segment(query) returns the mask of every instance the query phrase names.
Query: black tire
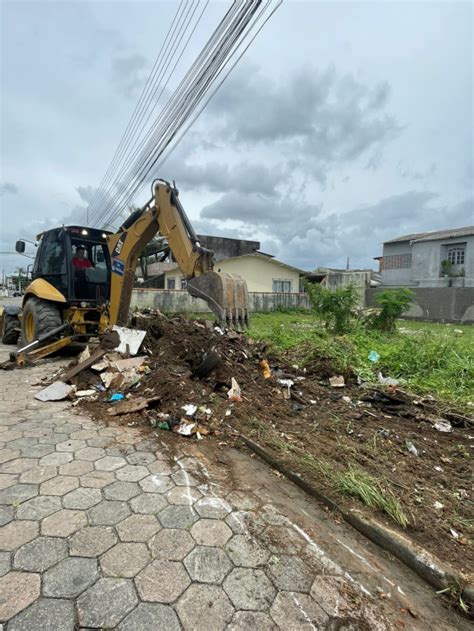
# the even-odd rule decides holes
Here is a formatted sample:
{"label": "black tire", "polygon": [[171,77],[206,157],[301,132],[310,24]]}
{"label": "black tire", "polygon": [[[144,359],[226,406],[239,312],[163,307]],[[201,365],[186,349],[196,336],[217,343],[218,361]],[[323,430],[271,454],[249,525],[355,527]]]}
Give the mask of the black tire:
{"label": "black tire", "polygon": [[[36,297],[31,297],[26,303],[22,311],[22,317],[21,338],[22,344],[27,344],[47,334],[62,325],[62,319],[60,311],[55,303],[49,302]],[[26,323],[28,319],[32,319],[33,323],[33,335],[28,336]]]}
{"label": "black tire", "polygon": [[16,344],[18,340],[19,334],[19,321],[17,316],[5,313],[3,315],[2,335],[1,339],[3,344]]}

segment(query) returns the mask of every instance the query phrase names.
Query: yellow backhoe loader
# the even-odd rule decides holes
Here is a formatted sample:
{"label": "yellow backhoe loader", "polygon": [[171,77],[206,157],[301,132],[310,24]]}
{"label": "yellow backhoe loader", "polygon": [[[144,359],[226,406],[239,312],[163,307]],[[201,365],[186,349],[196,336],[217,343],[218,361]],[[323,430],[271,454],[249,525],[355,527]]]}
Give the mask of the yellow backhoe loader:
{"label": "yellow backhoe loader", "polygon": [[[143,208],[133,212],[115,233],[79,226],[60,227],[42,233],[32,270],[32,282],[26,287],[21,308],[5,307],[2,316],[2,342],[11,343],[21,342],[15,358],[19,363],[48,355],[76,341],[85,341],[91,336],[103,333],[114,325],[127,326],[130,303],[138,259],[146,245],[159,233],[167,239],[171,251],[187,283],[187,290],[191,295],[205,300],[220,322],[230,327],[248,325],[248,296],[246,282],[238,276],[213,271],[213,252],[202,247],[180,202],[176,187],[163,180],[155,180],[152,186],[152,197]],[[25,241],[17,241],[16,250],[22,254],[25,249]]]}

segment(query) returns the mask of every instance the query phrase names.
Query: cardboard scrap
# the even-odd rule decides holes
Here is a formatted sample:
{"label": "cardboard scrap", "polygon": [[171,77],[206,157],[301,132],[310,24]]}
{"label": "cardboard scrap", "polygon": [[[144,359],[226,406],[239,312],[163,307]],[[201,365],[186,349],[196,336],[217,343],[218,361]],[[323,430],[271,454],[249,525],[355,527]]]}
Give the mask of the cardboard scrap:
{"label": "cardboard scrap", "polygon": [[112,407],[108,408],[108,414],[112,416],[120,415],[138,411],[142,410],[148,407],[150,403],[156,402],[160,400],[160,397],[156,397],[146,398],[140,397],[135,399],[120,401]]}

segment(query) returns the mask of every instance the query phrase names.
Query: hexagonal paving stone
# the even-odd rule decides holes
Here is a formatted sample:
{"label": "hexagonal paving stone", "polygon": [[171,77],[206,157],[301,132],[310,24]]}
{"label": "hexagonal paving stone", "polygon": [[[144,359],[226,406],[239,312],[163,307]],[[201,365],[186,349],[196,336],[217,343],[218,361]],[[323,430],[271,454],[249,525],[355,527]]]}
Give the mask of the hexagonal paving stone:
{"label": "hexagonal paving stone", "polygon": [[113,444],[114,439],[107,437],[97,436],[89,439],[85,442],[87,442],[88,447],[100,448],[105,449],[109,448],[111,444]]}
{"label": "hexagonal paving stone", "polygon": [[113,472],[99,471],[94,470],[80,477],[80,482],[81,486],[88,488],[102,488],[110,484],[115,480],[115,476]]}
{"label": "hexagonal paving stone", "polygon": [[237,609],[254,610],[267,610],[274,598],[276,593],[275,589],[263,570],[259,570],[243,568],[235,568],[224,581],[223,587],[229,597]]}
{"label": "hexagonal paving stone", "polygon": [[13,562],[14,569],[37,572],[42,572],[46,570],[63,558],[67,557],[67,544],[63,539],[47,537],[39,537],[32,541],[22,546],[15,554]]}
{"label": "hexagonal paving stone", "polygon": [[39,443],[42,444],[49,444],[53,445],[58,444],[69,438],[68,434],[64,433],[62,434],[58,433],[54,433],[52,434],[39,439]]}
{"label": "hexagonal paving stone", "polygon": [[158,493],[165,493],[174,487],[174,483],[169,476],[165,476],[153,474],[143,479],[139,482],[140,486],[145,492]]}
{"label": "hexagonal paving stone", "polygon": [[21,519],[40,520],[56,512],[61,509],[61,501],[59,497],[51,496],[39,496],[22,503],[17,510],[17,518]]}
{"label": "hexagonal paving stone", "polygon": [[54,452],[54,447],[51,445],[38,444],[21,450],[22,455],[29,456],[27,457],[41,458],[45,456]]}
{"label": "hexagonal paving stone", "polygon": [[149,544],[153,559],[163,559],[177,561],[183,560],[195,545],[194,541],[188,532],[181,530],[167,528],[160,531],[151,541]]}
{"label": "hexagonal paving stone", "polygon": [[276,631],[277,627],[276,626],[268,614],[262,612],[246,611],[237,611],[234,615],[230,624],[225,631],[247,631],[253,629],[260,631]]}
{"label": "hexagonal paving stone", "polygon": [[118,631],[149,631],[153,630],[174,631],[180,631],[181,627],[176,614],[171,606],[152,603],[140,603],[117,627]]}
{"label": "hexagonal paving stone", "polygon": [[201,493],[195,488],[191,487],[175,487],[168,492],[166,496],[167,500],[170,504],[179,505],[186,505],[191,506],[201,497]]}
{"label": "hexagonal paving stone", "polygon": [[161,560],[150,563],[135,579],[135,583],[139,594],[142,600],[153,602],[159,602],[167,604],[175,601],[191,582],[188,575],[181,562],[167,561]]}
{"label": "hexagonal paving stone", "polygon": [[73,460],[75,461],[59,466],[59,472],[61,475],[72,476],[81,476],[86,474],[92,471],[94,467],[92,463],[88,461],[78,460]]}
{"label": "hexagonal paving stone", "polygon": [[[186,471],[180,469],[174,473],[172,473],[171,477],[177,486],[199,486],[200,482],[198,479]],[[160,473],[157,471],[152,471],[152,473]],[[153,465],[149,466],[149,470],[150,469]]]}
{"label": "hexagonal paving stone", "polygon": [[306,594],[282,591],[278,593],[270,610],[270,615],[277,625],[283,629],[315,629],[324,628],[329,619],[323,610],[311,597]]}
{"label": "hexagonal paving stone", "polygon": [[[151,474],[165,475],[169,475],[173,473],[173,467],[165,461],[161,460],[157,460],[148,465],[148,469]],[[140,453],[142,452],[137,452]]]}
{"label": "hexagonal paving stone", "polygon": [[206,496],[196,502],[195,509],[201,517],[205,518],[224,519],[231,510],[231,506],[225,501],[217,497],[211,496]]}
{"label": "hexagonal paving stone", "polygon": [[17,475],[9,474],[0,474],[0,490],[2,490],[14,485],[17,480],[18,476]]}
{"label": "hexagonal paving stone", "polygon": [[45,467],[35,467],[24,473],[20,477],[20,483],[25,483],[40,484],[54,477],[57,472],[57,468],[53,466],[47,466]]}
{"label": "hexagonal paving stone", "polygon": [[354,603],[356,600],[351,599],[351,592],[352,588],[344,578],[339,576],[323,576],[316,576],[311,588],[310,593],[312,597],[329,616],[342,618],[353,615]]}
{"label": "hexagonal paving stone", "polygon": [[187,456],[179,459],[178,464],[182,470],[188,471],[201,472],[201,466],[199,460],[196,458]]}
{"label": "hexagonal paving stone", "polygon": [[123,579],[109,578],[101,578],[94,586],[89,588],[78,598],[77,603],[78,616],[81,627],[104,628],[113,628],[136,606],[138,599],[132,581]]}
{"label": "hexagonal paving stone", "polygon": [[168,528],[187,529],[191,527],[194,522],[198,520],[198,516],[191,506],[176,506],[169,506],[159,513],[158,517],[163,527]]}
{"label": "hexagonal paving stone", "polygon": [[0,552],[0,577],[6,574],[11,569],[10,556],[11,556],[9,552]]}
{"label": "hexagonal paving stone", "polygon": [[126,501],[132,498],[141,493],[141,490],[137,483],[118,481],[104,488],[103,492],[106,499],[115,500],[119,500]]}
{"label": "hexagonal paving stone", "polygon": [[109,443],[109,445],[106,449],[106,452],[108,456],[120,457],[124,457],[131,453],[135,453],[135,449],[134,446],[127,444],[115,444],[115,446],[110,446],[113,443]]}
{"label": "hexagonal paving stone", "polygon": [[103,448],[85,447],[77,452],[76,456],[79,460],[94,461],[98,460],[104,457],[107,454]]}
{"label": "hexagonal paving stone", "polygon": [[102,495],[100,489],[88,488],[78,488],[64,496],[63,500],[63,504],[65,508],[85,510],[99,503],[102,499]]}
{"label": "hexagonal paving stone", "polygon": [[94,462],[94,465],[97,470],[108,471],[114,471],[126,465],[127,463],[125,459],[120,457],[112,456],[106,456]]}
{"label": "hexagonal paving stone", "polygon": [[256,568],[266,563],[270,557],[270,553],[256,540],[254,538],[247,535],[236,535],[226,544],[226,549],[231,559],[235,565],[250,568]]}
{"label": "hexagonal paving stone", "polygon": [[228,540],[232,537],[232,531],[224,522],[213,519],[202,519],[193,524],[191,529],[191,533],[196,542],[200,545],[213,546],[224,546]]}
{"label": "hexagonal paving stone", "polygon": [[6,525],[8,523],[14,518],[15,514],[15,512],[13,506],[0,506],[0,526]]}
{"label": "hexagonal paving stone", "polygon": [[225,520],[226,522],[235,534],[248,534],[255,535],[263,531],[266,526],[266,524],[260,516],[251,511],[235,511],[229,514]]}
{"label": "hexagonal paving stone", "polygon": [[79,481],[77,477],[59,475],[45,482],[40,485],[40,494],[45,495],[51,495],[60,496],[65,495],[79,486]]}
{"label": "hexagonal paving stone", "polygon": [[141,515],[132,515],[117,525],[117,531],[119,536],[122,541],[131,542],[145,542],[151,539],[162,527],[154,515],[139,514]]}
{"label": "hexagonal paving stone", "polygon": [[130,515],[130,510],[126,502],[104,500],[92,508],[88,512],[89,520],[91,525],[107,525],[112,526],[117,524],[128,516]]}
{"label": "hexagonal paving stone", "polygon": [[143,514],[156,514],[165,508],[168,504],[164,496],[154,493],[142,493],[130,501],[130,505],[133,511],[133,512]]}
{"label": "hexagonal paving stone", "polygon": [[74,439],[78,439],[85,440],[93,438],[97,436],[98,436],[98,432],[95,430],[86,430],[82,429],[71,433],[71,438]]}
{"label": "hexagonal paving stone", "polygon": [[54,466],[58,466],[63,465],[72,461],[73,459],[73,454],[66,452],[54,452],[42,457],[38,463],[42,466],[47,466],[51,465]]}
{"label": "hexagonal paving stone", "polygon": [[118,543],[101,557],[100,562],[102,571],[106,575],[117,577],[135,577],[151,560],[151,555],[149,550],[144,543]]}
{"label": "hexagonal paving stone", "polygon": [[[2,448],[0,452],[0,464],[5,463],[6,463],[15,459],[16,458],[20,455],[20,451],[18,450],[9,449],[5,448]],[[4,472],[3,467],[0,470],[0,471]]]}
{"label": "hexagonal paving stone", "polygon": [[305,542],[299,534],[293,530],[287,527],[275,526],[268,526],[264,532],[262,538],[269,550],[275,554],[297,554],[305,544]]}
{"label": "hexagonal paving stone", "polygon": [[59,443],[55,446],[57,451],[73,452],[77,452],[87,446],[85,440],[78,440],[70,439]]}
{"label": "hexagonal paving stone", "polygon": [[118,540],[113,528],[107,527],[94,526],[83,528],[74,534],[69,541],[70,556],[91,557],[95,557],[101,555],[114,545]]}
{"label": "hexagonal paving stone", "polygon": [[220,548],[204,546],[196,546],[184,560],[184,564],[192,580],[203,583],[221,583],[232,568],[233,567],[226,553]]}
{"label": "hexagonal paving stone", "polygon": [[18,504],[36,496],[38,493],[38,485],[34,484],[16,484],[0,491],[0,505],[11,505]]}
{"label": "hexagonal paving stone", "polygon": [[37,522],[31,521],[13,521],[0,528],[0,550],[11,551],[34,539],[38,534],[39,530],[39,526]]}
{"label": "hexagonal paving stone", "polygon": [[240,510],[254,510],[258,508],[260,503],[256,497],[252,493],[248,492],[238,491],[233,491],[227,495],[227,500],[231,505]]}
{"label": "hexagonal paving stone", "polygon": [[313,579],[313,573],[298,556],[292,556],[283,555],[271,558],[267,568],[269,574],[276,586],[279,590],[305,592],[309,592]]}
{"label": "hexagonal paving stone", "polygon": [[43,595],[57,598],[59,597],[72,598],[77,596],[99,578],[98,568],[96,559],[74,557],[70,557],[61,561],[54,567],[46,571],[43,577]]}
{"label": "hexagonal paving stone", "polygon": [[229,599],[221,587],[213,585],[208,585],[192,584],[180,599],[176,607],[177,612],[185,631],[220,631],[224,629],[234,613],[234,609]]}
{"label": "hexagonal paving stone", "polygon": [[130,482],[137,482],[141,480],[149,475],[148,469],[146,467],[142,466],[127,465],[120,469],[116,472],[116,476],[118,480]]}
{"label": "hexagonal paving stone", "polygon": [[154,453],[148,452],[140,451],[142,452],[136,452],[131,454],[126,457],[127,462],[132,465],[147,465],[153,463],[156,459]]}
{"label": "hexagonal paving stone", "polygon": [[67,537],[81,528],[87,525],[87,519],[86,515],[83,511],[73,510],[61,510],[44,519],[41,524],[41,533],[44,535],[62,537]]}
{"label": "hexagonal paving stone", "polygon": [[12,571],[0,578],[0,620],[7,621],[24,609],[40,596],[40,578],[39,574],[27,573]]}
{"label": "hexagonal paving stone", "polygon": [[44,629],[48,631],[74,631],[74,607],[72,602],[65,600],[40,598],[26,610],[17,615],[14,619],[10,621],[8,627],[10,631],[30,631],[40,629]]}
{"label": "hexagonal paving stone", "polygon": [[288,524],[288,520],[285,516],[278,512],[276,508],[272,505],[265,505],[260,512],[261,517],[267,524],[275,526],[284,526]]}

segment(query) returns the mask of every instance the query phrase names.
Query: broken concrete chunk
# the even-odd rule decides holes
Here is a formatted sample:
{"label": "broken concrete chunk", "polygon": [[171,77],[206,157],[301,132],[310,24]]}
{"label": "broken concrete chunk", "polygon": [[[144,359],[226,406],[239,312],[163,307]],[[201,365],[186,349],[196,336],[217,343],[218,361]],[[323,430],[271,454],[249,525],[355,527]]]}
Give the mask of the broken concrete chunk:
{"label": "broken concrete chunk", "polygon": [[148,398],[138,397],[140,398],[129,400],[121,401],[117,403],[112,407],[108,409],[108,414],[112,416],[125,414],[133,412],[139,411],[148,407],[152,403],[158,402],[160,399],[160,397],[154,397]]}
{"label": "broken concrete chunk", "polygon": [[123,354],[128,352],[131,355],[136,355],[146,335],[146,331],[136,329],[132,329],[115,325],[113,327],[113,331],[117,332],[120,338],[120,342],[116,349],[118,352]]}
{"label": "broken concrete chunk", "polygon": [[97,394],[97,391],[93,389],[88,389],[86,390],[80,390],[75,393],[77,398],[78,397],[81,398],[81,397],[85,397],[92,396]]}
{"label": "broken concrete chunk", "polygon": [[118,361],[113,362],[112,365],[115,368],[120,372],[128,371],[135,368],[139,368],[144,362],[146,358],[145,356],[135,357],[126,359],[122,359]]}
{"label": "broken concrete chunk", "polygon": [[66,399],[74,390],[74,387],[67,384],[61,381],[56,381],[51,384],[47,387],[35,394],[34,398],[41,401],[57,401]]}

